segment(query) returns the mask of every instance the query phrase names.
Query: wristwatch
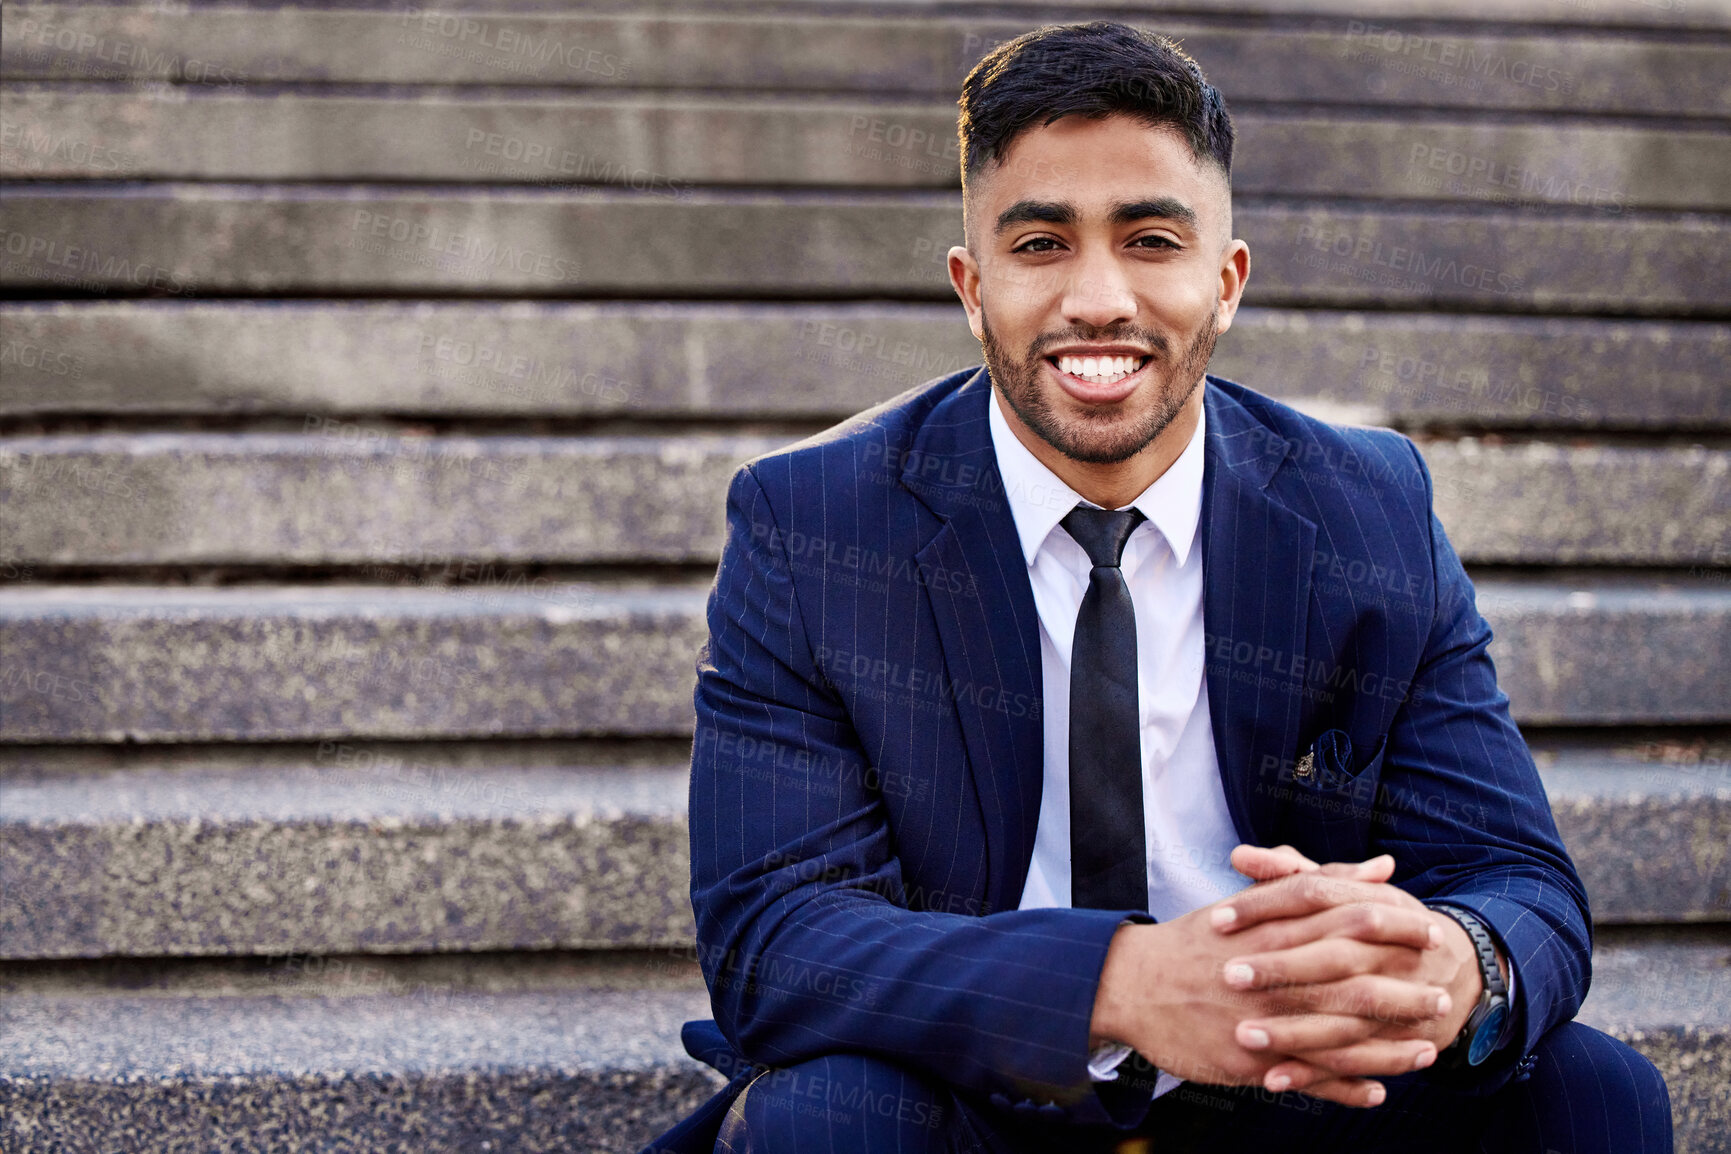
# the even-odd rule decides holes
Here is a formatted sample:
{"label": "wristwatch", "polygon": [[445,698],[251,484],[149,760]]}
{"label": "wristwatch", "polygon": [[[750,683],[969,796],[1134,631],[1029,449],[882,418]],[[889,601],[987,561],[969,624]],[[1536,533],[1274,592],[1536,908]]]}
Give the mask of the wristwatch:
{"label": "wristwatch", "polygon": [[1452,918],[1465,929],[1477,952],[1483,985],[1479,1001],[1467,1018],[1459,1035],[1448,1047],[1440,1051],[1436,1065],[1441,1069],[1459,1069],[1479,1066],[1503,1045],[1512,1013],[1507,987],[1498,964],[1495,944],[1488,930],[1476,915],[1455,906],[1427,903],[1429,908]]}

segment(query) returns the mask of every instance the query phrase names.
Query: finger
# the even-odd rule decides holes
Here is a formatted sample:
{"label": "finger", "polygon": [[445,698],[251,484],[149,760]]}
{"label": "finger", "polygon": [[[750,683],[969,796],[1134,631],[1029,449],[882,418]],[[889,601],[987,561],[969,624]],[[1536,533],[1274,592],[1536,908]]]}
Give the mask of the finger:
{"label": "finger", "polygon": [[1241,844],[1233,850],[1230,859],[1234,869],[1255,881],[1273,880],[1296,873],[1317,871],[1327,876],[1348,877],[1371,882],[1386,881],[1394,872],[1395,863],[1392,856],[1385,854],[1360,862],[1316,863],[1291,846],[1285,845],[1270,848]]}
{"label": "finger", "polygon": [[1377,903],[1355,903],[1300,917],[1265,923],[1254,938],[1257,952],[1266,953],[1289,949],[1317,940],[1338,937],[1385,945],[1399,945],[1421,950],[1440,948],[1445,938],[1435,916],[1424,910]]}
{"label": "finger", "polygon": [[1300,1090],[1307,1095],[1358,1108],[1374,1107],[1386,1100],[1386,1088],[1376,1080],[1336,1077],[1326,1071],[1295,1061],[1285,1063],[1268,1071],[1264,1078],[1264,1088],[1279,1094],[1289,1089]]}
{"label": "finger", "polygon": [[1220,933],[1229,933],[1273,919],[1299,917],[1337,906],[1365,902],[1423,908],[1412,896],[1388,884],[1327,875],[1318,870],[1301,873],[1250,887],[1215,907],[1210,916],[1211,925]]}
{"label": "finger", "polygon": [[1278,1001],[1307,1013],[1351,1016],[1374,1024],[1378,1028],[1385,1026],[1425,1026],[1447,1016],[1452,1006],[1452,998],[1446,989],[1418,982],[1378,975],[1363,975],[1337,982],[1290,987],[1274,995]]}
{"label": "finger", "polygon": [[1304,872],[1320,868],[1317,864],[1291,846],[1283,845],[1271,848],[1240,844],[1231,853],[1229,861],[1236,871],[1256,881],[1272,880],[1299,872]]}
{"label": "finger", "polygon": [[1229,959],[1222,969],[1222,981],[1233,990],[1264,990],[1333,982],[1365,974],[1392,974],[1409,965],[1417,952],[1407,947],[1369,943],[1346,937],[1331,937],[1282,950]]}
{"label": "finger", "polygon": [[1239,1023],[1234,1032],[1235,1040],[1246,1049],[1255,1052],[1293,1055],[1302,1052],[1339,1050],[1369,1040],[1377,1027],[1375,1023],[1359,1017],[1317,1013],[1270,1018],[1252,1019]]}
{"label": "finger", "polygon": [[[1288,1071],[1289,1066],[1300,1064],[1325,1076],[1354,1078],[1373,1077],[1392,1077],[1427,1068],[1436,1061],[1437,1051],[1435,1044],[1427,1040],[1372,1038],[1339,1048],[1300,1052],[1270,1068],[1264,1077],[1265,1086],[1270,1078]],[[1306,1089],[1298,1084],[1295,1076],[1293,1088]]]}

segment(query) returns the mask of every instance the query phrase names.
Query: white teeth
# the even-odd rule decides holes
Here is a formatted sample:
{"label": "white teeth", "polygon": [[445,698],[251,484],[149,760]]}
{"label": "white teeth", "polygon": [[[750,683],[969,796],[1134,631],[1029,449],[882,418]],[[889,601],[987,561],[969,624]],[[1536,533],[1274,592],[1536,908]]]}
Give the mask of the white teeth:
{"label": "white teeth", "polygon": [[1113,383],[1137,371],[1141,358],[1124,356],[1096,357],[1082,357],[1067,355],[1056,358],[1060,371],[1088,380],[1092,383]]}

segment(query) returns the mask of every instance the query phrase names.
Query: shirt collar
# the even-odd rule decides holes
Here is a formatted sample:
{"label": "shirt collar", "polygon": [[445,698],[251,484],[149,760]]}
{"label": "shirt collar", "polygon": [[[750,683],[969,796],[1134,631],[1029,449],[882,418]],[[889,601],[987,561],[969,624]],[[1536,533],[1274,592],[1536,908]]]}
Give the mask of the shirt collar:
{"label": "shirt collar", "polygon": [[[989,427],[995,455],[1027,564],[1031,567],[1052,530],[1083,498],[1054,474],[1014,435],[1001,409],[1003,402],[994,386],[989,414]],[[1205,405],[1199,412],[1198,424],[1187,447],[1162,475],[1132,502],[1165,538],[1179,565],[1185,564],[1196,539],[1201,512],[1206,416]]]}

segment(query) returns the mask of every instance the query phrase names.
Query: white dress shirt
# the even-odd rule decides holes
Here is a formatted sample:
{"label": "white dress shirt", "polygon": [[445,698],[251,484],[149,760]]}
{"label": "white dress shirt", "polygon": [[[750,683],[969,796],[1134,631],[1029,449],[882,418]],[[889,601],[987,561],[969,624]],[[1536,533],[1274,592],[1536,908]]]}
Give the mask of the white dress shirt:
{"label": "white dress shirt", "polygon": [[[1240,840],[1229,814],[1216,755],[1204,670],[1203,565],[1199,540],[1204,454],[1204,422],[1200,420],[1189,444],[1171,466],[1131,504],[1147,517],[1128,538],[1120,563],[1135,612],[1143,802],[1150,914],[1163,922],[1216,901],[1249,885],[1229,864],[1229,854]],[[1019,908],[1062,907],[1071,903],[1068,759],[1071,652],[1075,626],[1092,567],[1086,552],[1059,523],[1083,499],[1034,456],[1010,430],[995,389],[988,419],[995,452],[1029,572],[1040,628],[1043,688],[1044,762],[1042,797],[1032,859]],[[1129,1051],[1120,1046],[1097,1054],[1089,1070],[1098,1081],[1117,1077],[1114,1068]],[[1181,1082],[1161,1072],[1155,1097]]]}

